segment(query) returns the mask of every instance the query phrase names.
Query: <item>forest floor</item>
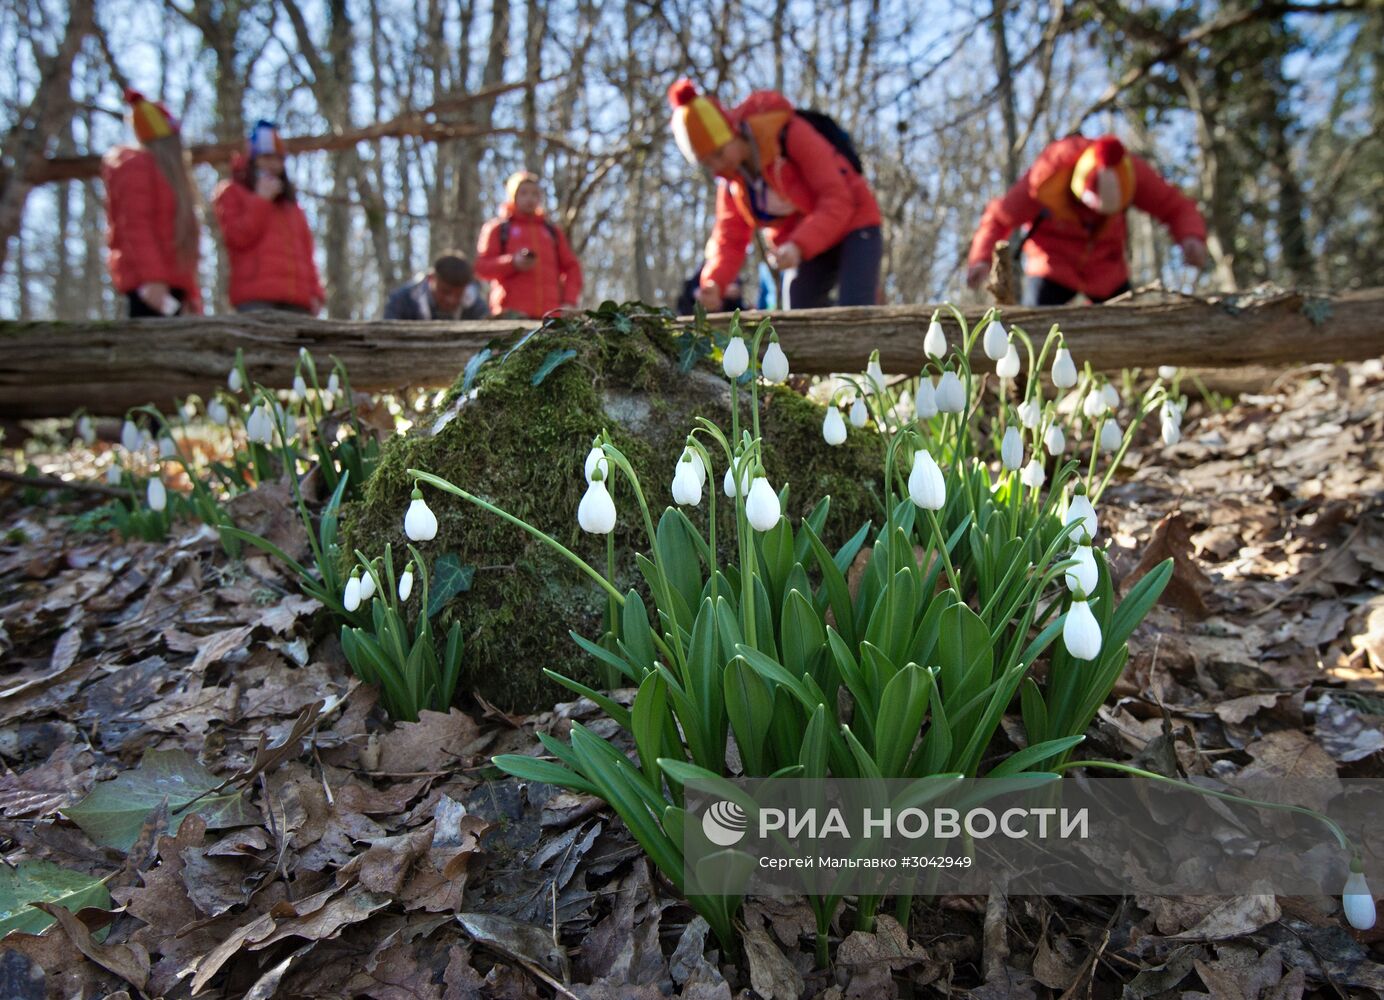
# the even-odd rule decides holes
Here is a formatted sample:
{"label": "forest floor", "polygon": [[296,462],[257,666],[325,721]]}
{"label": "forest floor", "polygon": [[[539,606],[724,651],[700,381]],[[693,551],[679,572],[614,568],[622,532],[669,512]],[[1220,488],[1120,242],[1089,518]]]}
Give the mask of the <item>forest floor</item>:
{"label": "forest floor", "polygon": [[[986,997],[1219,997],[1261,1000],[1384,994],[1384,930],[1350,931],[1334,898],[946,896],[914,910],[911,935],[883,916],[874,935],[843,930],[828,971],[813,967],[811,913],[804,902],[751,899],[743,913],[744,964],[724,963],[702,920],[663,887],[622,825],[596,800],[502,777],[488,762],[493,753],[534,751],[536,730],[563,735],[574,718],[607,735],[612,725],[586,700],[520,719],[478,703],[391,727],[346,664],[337,641],[275,563],[256,555],[232,564],[208,528],[184,525],[165,543],[129,542],[81,531],[77,517],[100,499],[0,485],[0,804],[5,862],[46,860],[63,869],[97,902],[36,935],[19,928],[0,942],[0,995],[110,997],[641,998],[975,996]],[[1131,640],[1131,664],[1082,752],[1138,760],[1151,767],[1230,779],[1245,768],[1320,782],[1327,793],[1344,778],[1384,778],[1384,364],[1293,371],[1226,410],[1194,403],[1179,446],[1135,451],[1101,507],[1117,579],[1146,559],[1173,555],[1179,568],[1167,596]],[[93,454],[79,450],[40,457],[45,472],[91,471]],[[30,868],[1,870],[0,916],[15,897],[15,873]],[[172,836],[158,834],[191,799],[193,811]]]}

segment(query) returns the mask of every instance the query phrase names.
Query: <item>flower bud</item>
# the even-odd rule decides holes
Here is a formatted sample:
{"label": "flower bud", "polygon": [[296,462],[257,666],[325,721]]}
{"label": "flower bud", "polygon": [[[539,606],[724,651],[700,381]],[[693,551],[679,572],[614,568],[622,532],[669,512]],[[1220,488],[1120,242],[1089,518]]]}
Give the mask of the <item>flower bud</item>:
{"label": "flower bud", "polygon": [[945,506],[946,498],[945,480],[939,467],[929,452],[920,448],[915,454],[908,482],[909,496],[913,503],[921,509],[930,510],[940,510]]}
{"label": "flower bud", "polygon": [[966,403],[966,397],[965,390],[956,372],[948,370],[942,373],[936,388],[936,400],[939,411],[943,413],[960,413],[964,411]]}
{"label": "flower bud", "polygon": [[1092,388],[1085,396],[1083,402],[1083,412],[1086,417],[1092,420],[1099,418],[1107,409],[1107,403],[1102,392],[1098,389]]}
{"label": "flower bud", "polygon": [[852,405],[849,412],[851,425],[857,428],[862,428],[866,425],[868,418],[868,408],[864,401],[863,396],[857,396]]}
{"label": "flower bud", "polygon": [[1069,351],[1065,347],[1057,349],[1055,354],[1051,372],[1053,384],[1060,389],[1069,389],[1077,384],[1078,378],[1078,373]]}
{"label": "flower bud", "polygon": [[401,602],[406,602],[411,595],[414,582],[413,565],[411,561],[407,565],[398,582],[398,597]]}
{"label": "flower bud", "polygon": [[1181,434],[1181,427],[1174,421],[1165,418],[1160,421],[1160,432],[1162,441],[1165,445],[1170,447],[1179,443]]}
{"label": "flower bud", "polygon": [[724,350],[722,364],[724,373],[731,379],[738,379],[747,370],[749,362],[748,348],[742,336],[732,337]]}
{"label": "flower bud", "polygon": [[760,532],[768,531],[778,523],[781,513],[781,509],[778,497],[763,475],[755,477],[750,487],[745,506],[746,517],[753,529]]}
{"label": "flower bud", "polygon": [[707,478],[707,471],[700,454],[697,450],[689,445],[684,451],[679,460],[682,461],[685,457],[689,460],[693,467],[699,486],[704,486]]}
{"label": "flower bud", "polygon": [[86,415],[83,415],[77,420],[75,429],[77,437],[85,443],[89,445],[95,441],[96,437],[95,429],[90,417]]}
{"label": "flower bud", "polygon": [[865,393],[878,393],[883,392],[885,385],[885,378],[880,361],[878,350],[872,352],[867,364]]}
{"label": "flower bud", "polygon": [[219,399],[215,398],[207,404],[207,417],[215,424],[221,426],[225,426],[229,419],[228,407]]}
{"label": "flower bud", "polygon": [[1023,457],[1023,447],[1021,435],[1017,427],[1011,425],[1005,430],[1000,449],[1002,466],[1007,470],[1017,470],[1022,463]]}
{"label": "flower bud", "polygon": [[267,408],[262,405],[257,405],[252,411],[246,422],[246,433],[248,438],[252,442],[268,445],[272,443],[274,429],[273,420]]}
{"label": "flower bud", "polygon": [[930,377],[924,374],[920,378],[918,390],[914,403],[915,407],[915,419],[928,420],[936,416],[939,411],[935,387]]}
{"label": "flower bud", "polygon": [[159,457],[160,460],[168,460],[176,457],[178,453],[176,445],[172,438],[166,435],[160,437],[158,441]]}
{"label": "flower bud", "polygon": [[1099,580],[1097,564],[1088,538],[1077,545],[1069,558],[1074,559],[1076,564],[1067,568],[1064,575],[1067,588],[1074,593],[1093,594]]}
{"label": "flower bud", "polygon": [[996,364],[996,373],[999,378],[1012,379],[1018,376],[1021,368],[1020,357],[1014,344],[1010,343],[1004,355]]}
{"label": "flower bud", "polygon": [[992,319],[986,328],[983,338],[983,346],[986,356],[993,361],[998,361],[1004,358],[1010,345],[1008,334],[999,319]]}
{"label": "flower bud", "polygon": [[374,577],[367,566],[366,571],[362,574],[360,584],[360,599],[363,603],[375,595],[376,588]]}
{"label": "flower bud", "polygon": [[[723,479],[723,493],[728,498],[734,499],[736,495],[736,486],[733,474],[733,466],[728,468]],[[744,493],[748,493],[751,477],[747,462],[746,467],[741,470],[741,483]]]}
{"label": "flower bud", "polygon": [[147,486],[147,501],[150,508],[157,512],[165,511],[167,504],[167,492],[162,480],[156,477],[150,479]]}
{"label": "flower bud", "polygon": [[122,425],[121,434],[121,445],[127,451],[133,453],[139,451],[142,445],[142,440],[137,426],[127,418]]}
{"label": "flower bud", "polygon": [[304,377],[300,374],[296,374],[293,380],[291,395],[292,399],[296,401],[301,401],[306,399],[307,395],[307,386]]}
{"label": "flower bud", "polygon": [[834,404],[827,407],[826,413],[823,422],[823,436],[826,443],[831,446],[838,446],[847,440],[847,427],[838,407]]}
{"label": "flower bud", "polygon": [[345,587],[343,597],[343,606],[347,612],[355,612],[361,604],[361,582],[358,570],[353,572]]}
{"label": "flower bud", "polygon": [[579,525],[584,531],[594,534],[609,534],[616,524],[616,509],[603,479],[596,478],[591,480],[578,508],[578,517]]}
{"label": "flower bud", "polygon": [[327,382],[326,391],[333,396],[340,395],[340,380],[337,372],[333,370],[330,374]]}
{"label": "flower bud", "polygon": [[1099,439],[1099,449],[1104,452],[1113,452],[1118,450],[1123,440],[1123,433],[1117,421],[1112,417],[1106,419],[1102,424]]}
{"label": "flower bud", "polygon": [[1069,654],[1079,660],[1094,660],[1101,654],[1102,638],[1099,625],[1084,598],[1073,601],[1067,613],[1063,628],[1064,644]]}
{"label": "flower bud", "polygon": [[1376,908],[1374,899],[1363,873],[1352,865],[1352,871],[1345,884],[1342,899],[1342,906],[1348,922],[1354,929],[1362,931],[1372,929],[1376,921]]}
{"label": "flower bud", "polygon": [[923,345],[925,354],[934,359],[941,359],[947,355],[947,345],[942,325],[934,318],[930,323],[925,336]]}
{"label": "flower bud", "polygon": [[227,379],[227,386],[232,393],[238,393],[243,387],[243,379],[239,366],[235,366],[229,371]]}
{"label": "flower bud", "polygon": [[773,340],[769,345],[765,352],[761,365],[761,373],[771,383],[784,383],[789,376],[789,364],[785,353],[777,340]]}
{"label": "flower bud", "polygon": [[586,481],[590,483],[599,467],[601,479],[609,478],[609,463],[600,447],[593,446],[586,457],[584,464],[584,473]]}
{"label": "flower bud", "polygon": [[1032,458],[1023,468],[1020,473],[1021,482],[1027,487],[1033,489],[1040,489],[1046,478],[1044,466],[1037,458]]}
{"label": "flower bud", "polygon": [[1060,426],[1054,423],[1048,427],[1044,435],[1044,445],[1050,455],[1055,456],[1064,453],[1066,446],[1065,434]]}
{"label": "flower bud", "polygon": [[677,464],[671,487],[672,496],[675,503],[686,506],[696,506],[700,503],[702,492],[702,484],[691,459],[683,458]]}
{"label": "flower bud", "polygon": [[1071,498],[1064,521],[1064,526],[1077,522],[1081,523],[1073,532],[1073,537],[1080,538],[1084,535],[1090,540],[1097,538],[1098,522],[1093,506],[1082,488],[1078,486],[1078,491]]}
{"label": "flower bud", "polygon": [[424,500],[421,491],[416,485],[411,495],[411,501],[406,513],[404,524],[405,534],[412,542],[429,541],[436,537],[438,526],[437,519]]}
{"label": "flower bud", "polygon": [[1171,381],[1175,379],[1179,370],[1176,366],[1160,365],[1157,369],[1158,376],[1166,381]]}
{"label": "flower bud", "polygon": [[1118,391],[1111,382],[1107,382],[1102,385],[1101,390],[1102,399],[1108,408],[1113,411],[1118,410],[1121,404],[1121,399]]}
{"label": "flower bud", "polygon": [[1033,429],[1037,427],[1041,417],[1041,407],[1036,399],[1028,399],[1017,408],[1017,414],[1023,427],[1027,429]]}

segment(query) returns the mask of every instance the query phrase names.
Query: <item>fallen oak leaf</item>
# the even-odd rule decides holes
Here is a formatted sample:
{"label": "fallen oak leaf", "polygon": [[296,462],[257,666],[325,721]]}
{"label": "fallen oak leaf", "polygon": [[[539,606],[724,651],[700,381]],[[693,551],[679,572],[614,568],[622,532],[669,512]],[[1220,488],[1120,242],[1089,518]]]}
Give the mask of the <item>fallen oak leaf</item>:
{"label": "fallen oak leaf", "polygon": [[570,981],[570,964],[566,951],[554,942],[549,932],[541,928],[494,914],[469,912],[457,914],[456,919],[465,931],[478,943],[509,957],[541,967],[565,982]]}
{"label": "fallen oak leaf", "polygon": [[1127,591],[1144,576],[1170,557],[1173,561],[1173,573],[1158,603],[1174,606],[1198,619],[1207,618],[1209,611],[1202,596],[1212,583],[1196,562],[1190,529],[1181,510],[1174,510],[1162,518],[1156,526],[1139,562],[1122,583],[1122,588]]}
{"label": "fallen oak leaf", "polygon": [[105,945],[96,943],[85,925],[66,909],[61,906],[45,902],[33,904],[48,913],[59,923],[75,947],[88,959],[118,976],[138,989],[143,989],[148,981],[150,962],[148,953],[138,944],[121,944]]}

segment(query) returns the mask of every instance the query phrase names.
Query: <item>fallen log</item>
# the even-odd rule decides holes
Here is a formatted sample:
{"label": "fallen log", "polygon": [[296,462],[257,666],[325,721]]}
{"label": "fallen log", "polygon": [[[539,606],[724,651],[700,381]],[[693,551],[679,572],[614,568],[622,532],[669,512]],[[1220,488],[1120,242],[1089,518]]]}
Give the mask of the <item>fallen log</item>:
{"label": "fallen log", "polygon": [[[300,348],[307,348],[319,361],[333,355],[347,366],[354,388],[373,391],[449,385],[471,356],[488,343],[524,329],[511,320],[447,322],[340,321],[273,313],[186,318],[95,322],[0,322],[0,417],[11,419],[65,416],[80,408],[99,414],[119,414],[131,406],[151,402],[167,407],[175,397],[207,394],[223,384],[237,348],[243,352],[251,378],[269,386],[289,387]],[[1192,368],[1271,367],[1363,359],[1384,356],[1384,287],[1311,300],[1294,292],[1238,305],[1192,300],[1052,308],[1006,307],[1003,319],[1039,340],[1058,322],[1076,360],[1106,371],[1166,364]],[[922,342],[934,305],[904,305],[773,313],[775,325],[795,372],[820,374],[863,369],[871,349],[879,348],[887,372],[917,372],[924,362]],[[981,371],[993,368],[976,345],[974,362]],[[954,345],[956,326],[944,312],[944,322]],[[968,322],[976,322],[983,309],[967,308]],[[760,314],[748,313],[743,318],[751,327]]]}

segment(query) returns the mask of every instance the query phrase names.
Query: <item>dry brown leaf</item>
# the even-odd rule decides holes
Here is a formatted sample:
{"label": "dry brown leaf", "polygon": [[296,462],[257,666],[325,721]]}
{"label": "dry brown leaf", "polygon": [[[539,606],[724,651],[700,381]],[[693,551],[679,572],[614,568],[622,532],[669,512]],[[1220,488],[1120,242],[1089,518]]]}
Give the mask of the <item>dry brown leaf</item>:
{"label": "dry brown leaf", "polygon": [[387,773],[407,774],[458,769],[468,763],[471,755],[478,753],[490,740],[490,736],[482,736],[474,720],[461,710],[454,708],[448,713],[423,710],[417,723],[402,722],[381,737],[380,743],[381,753],[378,769]]}
{"label": "dry brown leaf", "polygon": [[1272,801],[1300,805],[1321,810],[1342,791],[1335,763],[1323,748],[1306,734],[1295,729],[1272,732],[1247,746],[1246,751],[1254,760],[1234,778],[1234,784],[1247,795]]}
{"label": "dry brown leaf", "polygon": [[749,970],[750,983],[755,992],[767,1000],[797,1000],[802,994],[805,984],[802,976],[788,958],[781,951],[760,924],[748,928],[742,938],[742,943]]}
{"label": "dry brown leaf", "polygon": [[76,949],[93,962],[118,976],[138,989],[143,989],[148,981],[150,966],[149,954],[138,944],[100,944],[93,940],[89,930],[76,916],[63,907],[45,902],[37,902],[33,905],[54,917]]}
{"label": "dry brown leaf", "polygon": [[1188,523],[1181,510],[1175,510],[1165,516],[1158,522],[1137,566],[1121,583],[1126,590],[1165,560],[1171,557],[1174,565],[1173,572],[1159,602],[1171,605],[1198,619],[1207,617],[1209,612],[1202,596],[1212,583],[1196,562]]}

